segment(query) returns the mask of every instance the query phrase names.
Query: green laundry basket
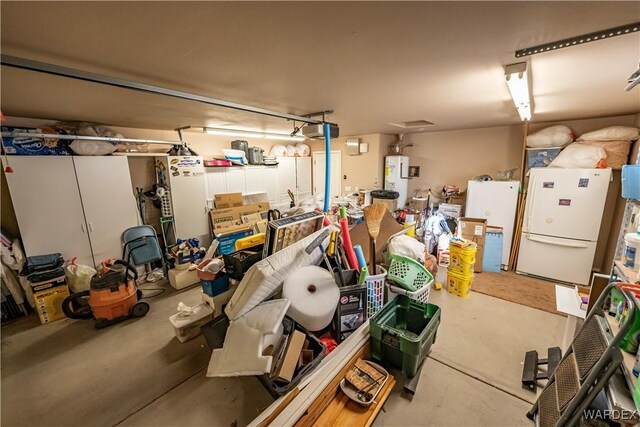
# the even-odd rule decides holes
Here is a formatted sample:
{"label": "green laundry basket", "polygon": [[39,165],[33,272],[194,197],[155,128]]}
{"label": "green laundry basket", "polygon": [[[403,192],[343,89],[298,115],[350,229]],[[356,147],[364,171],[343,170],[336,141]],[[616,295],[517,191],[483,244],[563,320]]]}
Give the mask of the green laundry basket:
{"label": "green laundry basket", "polygon": [[387,276],[387,280],[392,282],[409,291],[414,292],[432,283],[434,279],[430,272],[420,263],[411,258],[399,255],[391,254],[391,262]]}

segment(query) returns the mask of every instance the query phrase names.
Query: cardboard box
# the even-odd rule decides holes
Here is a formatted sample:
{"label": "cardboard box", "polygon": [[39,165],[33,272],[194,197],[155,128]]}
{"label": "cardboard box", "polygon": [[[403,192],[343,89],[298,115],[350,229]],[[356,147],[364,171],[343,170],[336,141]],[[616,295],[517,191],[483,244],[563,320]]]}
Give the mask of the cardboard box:
{"label": "cardboard box", "polygon": [[269,256],[301,240],[317,231],[322,227],[324,216],[319,212],[313,211],[276,220],[274,220],[268,223],[266,235],[266,240],[264,248],[264,257]]}
{"label": "cardboard box", "polygon": [[305,342],[306,336],[302,331],[294,330],[290,337],[277,377],[278,380],[288,382],[292,380]]}
{"label": "cardboard box", "polygon": [[479,273],[483,271],[482,268],[484,253],[484,245],[478,245],[475,258],[476,260],[474,264],[474,272]]}
{"label": "cardboard box", "polygon": [[223,209],[227,208],[243,206],[244,204],[243,195],[240,193],[226,193],[222,194],[214,194],[214,201],[216,209]]}
{"label": "cardboard box", "polygon": [[447,203],[455,205],[459,205],[464,206],[466,198],[466,196],[464,193],[456,196],[449,196],[447,199]]}
{"label": "cardboard box", "polygon": [[487,225],[487,219],[477,218],[460,217],[458,220],[458,229],[456,233],[457,236],[473,241],[480,246],[484,246],[484,243]]}
{"label": "cardboard box", "polygon": [[236,251],[236,241],[254,234],[254,228],[250,224],[238,227],[233,227],[224,229],[216,230],[216,239],[219,243],[218,251],[222,255],[227,255]]}
{"label": "cardboard box", "polygon": [[266,219],[266,213],[269,209],[269,203],[258,203],[249,205],[234,207],[223,209],[215,209],[210,211],[211,222],[213,225],[214,230],[222,228],[226,228],[232,226],[237,226],[242,225],[242,216],[258,213],[264,213],[263,219]]}
{"label": "cardboard box", "polygon": [[438,206],[438,212],[444,215],[452,218],[456,218],[456,219],[460,217],[462,213],[462,206],[460,205],[445,203],[440,203]]}
{"label": "cardboard box", "polygon": [[199,283],[200,281],[197,275],[197,270],[193,270],[189,271],[188,269],[184,270],[171,269],[169,272],[169,281],[172,287],[179,290],[195,284]]}
{"label": "cardboard box", "polygon": [[42,325],[65,317],[62,307],[63,300],[70,295],[65,275],[49,280],[36,283],[31,283],[31,287],[33,292],[33,298],[35,305],[35,309],[39,317]]}

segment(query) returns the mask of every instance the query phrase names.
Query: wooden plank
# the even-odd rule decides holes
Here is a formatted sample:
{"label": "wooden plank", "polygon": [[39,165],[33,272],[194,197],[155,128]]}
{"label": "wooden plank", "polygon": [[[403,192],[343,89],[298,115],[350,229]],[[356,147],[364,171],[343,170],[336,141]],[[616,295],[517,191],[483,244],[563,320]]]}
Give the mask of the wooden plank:
{"label": "wooden plank", "polygon": [[[394,377],[390,376],[382,388],[373,404],[369,406],[363,406],[351,400],[341,391],[336,396],[325,412],[317,420],[315,425],[320,427],[341,426],[363,426],[368,427],[372,425],[394,387],[396,381]],[[340,411],[336,414],[335,409],[340,407]],[[341,403],[346,399],[346,404]],[[328,408],[332,408],[331,412]]]}
{"label": "wooden plank", "polygon": [[308,408],[305,414],[296,422],[295,426],[300,427],[309,427],[314,426],[316,422],[335,397],[338,391],[340,391],[339,384],[346,374],[348,370],[357,360],[359,358],[365,359],[367,354],[369,353],[369,342],[367,341],[350,359],[333,379],[324,389],[321,393]]}
{"label": "wooden plank", "polygon": [[529,129],[529,123],[528,121],[523,124],[523,142],[522,147],[520,172],[521,192],[518,203],[516,220],[509,261],[508,270],[515,270],[519,249],[522,226],[524,211],[524,207],[526,196],[526,172],[527,168],[526,145],[526,141]]}
{"label": "wooden plank", "polygon": [[278,405],[259,425],[259,427],[265,427],[271,424],[275,419],[290,402],[299,394],[300,390],[297,386],[295,388],[289,391],[283,398]]}

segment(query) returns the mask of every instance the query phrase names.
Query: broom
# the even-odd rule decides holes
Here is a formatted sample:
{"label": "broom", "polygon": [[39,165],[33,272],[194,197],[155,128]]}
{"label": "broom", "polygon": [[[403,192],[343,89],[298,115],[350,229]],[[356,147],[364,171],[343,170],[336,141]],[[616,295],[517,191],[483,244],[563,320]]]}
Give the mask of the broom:
{"label": "broom", "polygon": [[371,241],[371,265],[369,270],[372,274],[376,274],[376,262],[375,258],[376,250],[376,239],[379,235],[381,222],[387,209],[386,203],[377,203],[367,206],[363,210],[366,224]]}

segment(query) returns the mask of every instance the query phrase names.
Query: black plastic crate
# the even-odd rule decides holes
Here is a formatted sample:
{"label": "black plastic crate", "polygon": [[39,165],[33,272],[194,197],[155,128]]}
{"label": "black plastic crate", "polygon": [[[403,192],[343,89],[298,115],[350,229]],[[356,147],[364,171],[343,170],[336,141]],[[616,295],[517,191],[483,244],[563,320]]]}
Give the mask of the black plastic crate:
{"label": "black plastic crate", "polygon": [[[283,320],[283,327],[284,333],[291,333],[294,329],[305,333],[309,342],[309,349],[313,350],[314,356],[314,360],[306,366],[300,368],[296,371],[292,381],[286,384],[281,384],[276,380],[271,379],[268,373],[257,377],[263,385],[272,396],[276,399],[285,394],[295,387],[302,379],[306,375],[312,371],[321,361],[326,356],[326,348],[322,342],[300,325],[287,316]],[[275,358],[273,363],[276,363]]]}

